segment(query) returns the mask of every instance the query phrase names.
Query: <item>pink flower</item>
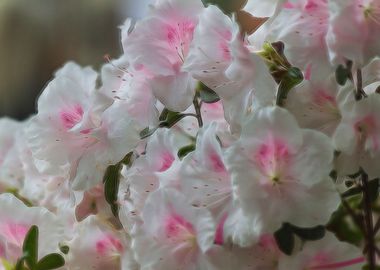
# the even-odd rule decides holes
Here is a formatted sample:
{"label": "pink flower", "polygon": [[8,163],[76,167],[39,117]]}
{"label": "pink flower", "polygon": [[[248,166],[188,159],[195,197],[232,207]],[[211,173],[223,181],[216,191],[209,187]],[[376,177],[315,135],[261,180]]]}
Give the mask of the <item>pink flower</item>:
{"label": "pink flower", "polygon": [[330,20],[327,38],[327,42],[329,50],[330,59],[335,63],[345,63],[346,60],[352,60],[354,64],[360,68],[367,64],[369,61],[380,53],[380,41],[378,37],[380,33],[380,1],[376,0],[333,0],[329,2]]}
{"label": "pink flower", "polygon": [[282,223],[287,221],[299,226],[314,226],[318,224],[325,224],[338,205],[339,198],[331,181],[328,176],[332,168],[333,154],[333,147],[328,137],[320,132],[299,128],[294,118],[286,110],[276,107],[267,107],[258,111],[249,118],[242,132],[241,138],[235,143],[231,147],[228,151],[226,164],[232,178],[234,195],[234,199],[239,203],[243,213],[247,216],[249,222],[261,224],[263,233],[272,233],[280,227]]}
{"label": "pink flower", "polygon": [[194,97],[196,82],[182,67],[187,58],[190,45],[193,38],[193,33],[198,21],[198,15],[203,8],[203,6],[200,0],[191,1],[179,0],[170,0],[166,1],[159,1],[152,8],[148,17],[138,22],[130,35],[123,40],[123,45],[124,51],[134,69],[139,70],[143,69],[148,71],[151,76],[148,81],[152,90],[154,95],[169,109],[175,111],[184,111],[191,105]]}

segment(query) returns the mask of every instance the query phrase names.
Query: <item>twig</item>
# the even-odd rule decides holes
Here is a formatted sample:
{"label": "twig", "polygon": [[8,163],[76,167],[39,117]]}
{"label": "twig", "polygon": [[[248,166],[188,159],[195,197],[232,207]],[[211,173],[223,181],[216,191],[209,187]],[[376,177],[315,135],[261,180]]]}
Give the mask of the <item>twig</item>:
{"label": "twig", "polygon": [[357,72],[357,80],[356,85],[355,98],[356,100],[360,100],[364,97],[368,97],[367,96],[363,89],[363,82],[362,73],[361,69],[358,69]]}
{"label": "twig", "polygon": [[198,94],[196,94],[194,98],[193,103],[195,109],[196,115],[198,122],[198,124],[200,128],[203,127],[203,122],[201,114],[201,109],[198,99]]}

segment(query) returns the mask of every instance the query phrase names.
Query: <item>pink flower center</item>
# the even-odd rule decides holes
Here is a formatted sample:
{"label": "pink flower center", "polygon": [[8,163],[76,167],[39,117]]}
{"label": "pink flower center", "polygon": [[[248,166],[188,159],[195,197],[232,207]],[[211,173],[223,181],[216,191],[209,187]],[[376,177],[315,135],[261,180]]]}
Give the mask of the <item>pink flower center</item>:
{"label": "pink flower center", "polygon": [[101,239],[96,242],[96,251],[99,255],[104,256],[110,256],[119,255],[121,254],[123,250],[123,246],[119,240],[114,237],[110,235],[106,235],[105,237]]}
{"label": "pink flower center", "polygon": [[7,241],[17,246],[21,247],[23,243],[25,237],[29,229],[29,226],[28,226],[21,224],[10,222],[6,222],[8,223],[1,224],[0,227],[0,235],[4,237]]}
{"label": "pink flower center", "polygon": [[60,118],[64,127],[68,130],[72,128],[81,121],[84,113],[82,108],[81,105],[75,105],[74,107],[68,108],[65,109],[60,112]]}
{"label": "pink flower center", "polygon": [[212,169],[216,172],[220,173],[221,172],[225,172],[226,170],[226,169],[222,160],[221,161],[221,157],[214,151],[212,151],[209,156],[209,158],[211,162],[212,166]]}
{"label": "pink flower center", "polygon": [[172,165],[175,159],[171,153],[167,152],[165,152],[161,157],[161,165],[162,163],[160,170],[159,168],[159,172],[163,172],[169,169]]}
{"label": "pink flower center", "polygon": [[191,21],[184,21],[176,24],[168,25],[166,30],[167,34],[167,42],[169,43],[170,47],[174,49],[181,63],[183,63],[188,53],[190,44],[192,40],[195,27],[195,23]]}
{"label": "pink flower center", "polygon": [[287,175],[284,175],[286,167],[288,166],[290,159],[290,155],[288,147],[285,143],[280,140],[269,137],[267,141],[260,146],[255,154],[254,158],[262,174],[270,179],[274,184],[279,183],[282,178]]}
{"label": "pink flower center", "polygon": [[314,104],[323,109],[323,111],[330,112],[338,112],[338,108],[335,97],[326,92],[326,91],[322,89],[317,91],[313,94],[312,100],[313,99]]}
{"label": "pink flower center", "polygon": [[165,220],[165,227],[164,225],[166,235],[169,240],[176,242],[180,242],[184,241],[189,242],[193,242],[195,239],[195,231],[192,224],[187,221],[186,219],[179,215],[175,213],[170,214]]}

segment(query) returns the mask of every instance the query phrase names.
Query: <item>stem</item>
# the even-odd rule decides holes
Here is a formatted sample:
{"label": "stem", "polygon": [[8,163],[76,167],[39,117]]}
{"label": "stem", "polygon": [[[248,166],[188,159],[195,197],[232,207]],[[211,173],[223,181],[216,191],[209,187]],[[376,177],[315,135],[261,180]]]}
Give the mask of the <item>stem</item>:
{"label": "stem", "polygon": [[373,224],[373,220],[371,202],[369,186],[368,179],[368,175],[364,172],[362,172],[361,177],[362,184],[363,188],[363,200],[364,214],[366,230],[366,239],[368,250],[367,256],[369,268],[369,270],[375,270],[376,268],[376,249],[374,229]]}
{"label": "stem", "polygon": [[201,114],[201,109],[198,99],[198,94],[196,94],[194,98],[193,103],[195,109],[196,115],[198,122],[198,124],[200,128],[203,127],[203,122]]}
{"label": "stem", "polygon": [[356,100],[360,100],[364,97],[368,97],[367,96],[363,89],[363,82],[362,73],[361,69],[358,69],[357,72],[357,80],[356,87],[355,98]]}
{"label": "stem", "polygon": [[379,218],[376,223],[374,227],[374,233],[375,235],[379,232],[380,228],[380,218]]}

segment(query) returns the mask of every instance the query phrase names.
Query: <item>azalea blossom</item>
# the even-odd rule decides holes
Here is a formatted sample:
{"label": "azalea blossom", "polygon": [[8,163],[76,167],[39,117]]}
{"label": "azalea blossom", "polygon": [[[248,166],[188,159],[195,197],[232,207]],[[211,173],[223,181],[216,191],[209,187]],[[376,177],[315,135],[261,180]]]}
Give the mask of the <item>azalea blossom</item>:
{"label": "azalea blossom", "polygon": [[[322,133],[310,130],[300,129],[294,118],[284,109],[273,107],[267,107],[258,111],[247,120],[246,127],[242,132],[241,138],[229,149],[226,165],[231,175],[233,184],[234,198],[239,202],[243,212],[252,220],[262,224],[263,233],[272,233],[280,228],[281,224],[287,221],[298,226],[308,227],[326,223],[333,211],[337,208],[339,199],[332,183],[328,176],[332,168],[333,154],[333,149],[329,138]],[[302,201],[308,201],[303,205]]]}
{"label": "azalea blossom", "polygon": [[[380,99],[379,16],[380,4],[377,0],[232,0],[235,12],[227,14],[224,0],[154,0],[145,17],[135,21],[128,18],[120,28],[122,53],[114,59],[107,55],[100,71],[69,62],[57,71],[38,98],[37,113],[22,122],[0,117],[0,270],[9,270],[17,267],[42,269],[40,262],[59,269],[162,270],[311,270],[376,268],[378,217],[376,208],[380,173]],[[33,225],[39,228],[37,267],[30,267],[32,245],[25,242],[27,233]],[[256,26],[257,20],[266,22],[252,34],[247,33],[246,26]],[[295,78],[291,72],[299,70],[304,74]],[[241,20],[242,14],[251,18],[253,22]]]}
{"label": "azalea blossom", "polygon": [[342,120],[333,137],[336,148],[340,153],[337,160],[337,171],[341,174],[352,174],[357,172],[361,166],[368,174],[370,178],[376,177],[379,173],[376,165],[380,157],[379,150],[379,133],[378,129],[379,125],[378,118],[378,109],[380,105],[380,98],[378,94],[375,93],[368,96],[368,98],[355,102],[352,101],[345,106],[342,115]]}
{"label": "azalea blossom", "polygon": [[58,250],[59,243],[66,240],[63,234],[63,222],[60,221],[57,216],[42,207],[28,207],[22,202],[10,194],[0,194],[0,202],[1,206],[0,213],[1,218],[0,223],[0,260],[3,259],[14,265],[22,253],[23,241],[28,231],[32,225],[36,225],[39,227],[40,235],[39,239],[40,245],[38,256],[42,257],[47,254]]}
{"label": "azalea blossom", "polygon": [[[377,0],[331,0],[329,4],[330,20],[327,38],[327,42],[329,49],[330,59],[335,63],[345,63],[345,61],[350,60],[354,62],[355,66],[362,67],[375,57],[379,55],[379,40],[377,37],[380,31],[380,2]],[[348,31],[347,25],[350,26]]]}
{"label": "azalea blossom", "polygon": [[155,96],[169,109],[175,111],[183,111],[191,105],[194,97],[196,82],[188,72],[184,71],[182,67],[186,60],[193,37],[194,30],[198,22],[198,15],[203,8],[201,1],[169,0],[171,1],[157,1],[150,11],[148,16],[142,20],[137,22],[132,32],[123,42],[123,49],[133,67],[138,70],[147,70],[151,76],[149,83]]}
{"label": "azalea blossom", "polygon": [[238,132],[240,129],[240,122],[250,109],[253,101],[256,104],[271,104],[274,99],[276,87],[274,81],[261,58],[255,54],[250,52],[244,40],[244,36],[241,35],[239,25],[216,7],[211,5],[204,10],[200,16],[199,25],[195,28],[194,41],[190,49],[189,55],[185,63],[185,69],[190,72],[197,79],[201,81],[216,92],[220,96],[224,106],[225,119],[230,123],[233,132]]}
{"label": "azalea blossom", "polygon": [[[39,99],[38,106],[38,113],[31,122],[27,130],[29,146],[35,159],[40,161],[36,163],[38,170],[52,174],[70,169],[73,180],[73,184],[76,189],[88,189],[100,182],[108,165],[114,164],[120,161],[128,151],[132,150],[137,143],[138,129],[132,118],[125,118],[113,119],[117,115],[126,114],[126,109],[115,101],[110,107],[110,101],[95,90],[95,84],[97,74],[91,68],[82,69],[73,63],[69,63],[56,74],[56,78],[49,84]],[[46,145],[45,140],[52,144]]]}
{"label": "azalea blossom", "polygon": [[142,269],[174,269],[179,266],[182,269],[212,269],[205,253],[212,247],[214,239],[215,227],[210,213],[205,209],[196,208],[187,202],[185,197],[177,191],[170,189],[161,189],[150,195],[142,214],[143,224],[135,229],[132,236],[132,247],[136,254],[136,259],[140,264]]}

